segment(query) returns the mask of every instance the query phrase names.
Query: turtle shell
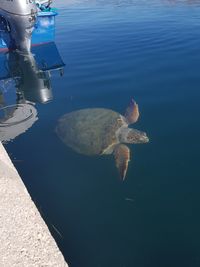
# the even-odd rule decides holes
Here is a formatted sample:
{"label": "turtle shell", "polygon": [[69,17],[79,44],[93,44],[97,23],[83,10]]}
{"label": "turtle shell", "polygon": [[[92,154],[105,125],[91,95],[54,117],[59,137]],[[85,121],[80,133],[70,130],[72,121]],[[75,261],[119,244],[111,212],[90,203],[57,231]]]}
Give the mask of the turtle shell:
{"label": "turtle shell", "polygon": [[63,115],[59,120],[56,128],[56,132],[59,137],[66,145],[70,147],[77,152],[88,155],[95,155],[102,154],[106,148],[110,146],[118,143],[116,136],[116,132],[124,123],[121,115],[118,113],[109,109],[99,108],[93,108],[89,109],[84,109],[76,111]]}

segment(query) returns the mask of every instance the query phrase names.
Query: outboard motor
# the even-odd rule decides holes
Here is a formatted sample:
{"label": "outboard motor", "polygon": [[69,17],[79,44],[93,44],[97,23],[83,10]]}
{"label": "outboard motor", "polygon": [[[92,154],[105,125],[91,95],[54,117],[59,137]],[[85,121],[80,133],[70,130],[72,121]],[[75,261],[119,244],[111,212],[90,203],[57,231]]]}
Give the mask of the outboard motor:
{"label": "outboard motor", "polygon": [[37,12],[37,8],[34,0],[0,0],[0,15],[4,18],[6,22],[8,27],[7,27],[11,37],[13,40],[15,48],[25,53],[30,52],[31,44],[31,36],[35,22],[36,22]]}

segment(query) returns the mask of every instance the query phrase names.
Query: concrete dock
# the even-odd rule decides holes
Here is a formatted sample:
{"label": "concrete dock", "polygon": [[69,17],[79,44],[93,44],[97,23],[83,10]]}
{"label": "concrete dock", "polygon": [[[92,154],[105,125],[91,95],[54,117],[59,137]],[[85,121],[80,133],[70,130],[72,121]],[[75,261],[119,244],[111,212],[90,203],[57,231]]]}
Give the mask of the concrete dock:
{"label": "concrete dock", "polygon": [[9,157],[2,144],[0,142],[0,267],[66,267],[68,266],[62,254],[57,246],[55,241],[51,235],[48,228],[32,200],[27,190]]}

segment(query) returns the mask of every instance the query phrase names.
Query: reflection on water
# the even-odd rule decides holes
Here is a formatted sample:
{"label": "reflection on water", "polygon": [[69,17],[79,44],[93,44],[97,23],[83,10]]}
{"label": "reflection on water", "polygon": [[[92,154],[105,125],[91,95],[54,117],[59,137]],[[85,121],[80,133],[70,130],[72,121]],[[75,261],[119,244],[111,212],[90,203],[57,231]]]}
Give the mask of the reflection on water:
{"label": "reflection on water", "polygon": [[33,104],[27,103],[22,103],[24,104],[19,104],[15,105],[7,106],[0,109],[0,141],[2,142],[6,142],[12,140],[18,136],[19,135],[27,131],[37,120],[37,112]]}
{"label": "reflection on water", "polygon": [[25,55],[15,52],[9,54],[8,64],[12,77],[15,77],[16,86],[16,90],[18,98],[17,101],[21,102],[26,101],[36,102],[43,103],[47,103],[53,99],[52,91],[50,83],[50,76],[48,72],[43,71],[38,68],[36,61],[33,54]]}
{"label": "reflection on water", "polygon": [[[63,0],[56,0],[54,4],[60,8],[60,13],[57,17],[56,42],[63,59],[67,64],[65,74],[61,79],[55,72],[51,74],[51,85],[54,99],[46,105],[35,103],[39,119],[28,131],[6,145],[8,152],[13,154],[12,158],[23,161],[15,163],[26,185],[71,267],[200,267],[200,217],[199,210],[200,196],[199,143],[200,129],[199,121],[200,107],[199,103],[200,95],[200,38],[199,21],[200,7],[198,3],[186,1],[177,1],[172,4],[164,0],[139,0],[125,1],[119,6],[117,1],[85,1],[79,0],[78,4],[68,5]],[[102,108],[109,109],[124,114],[125,108],[132,96],[139,103],[140,119],[132,126],[147,132],[150,142],[144,145],[130,145],[131,155],[126,179],[123,184],[116,178],[118,174],[112,157],[87,156],[74,152],[60,141],[54,130],[58,120],[61,116],[77,110]],[[16,94],[10,82],[3,92],[5,105],[16,104]],[[40,70],[43,70],[45,64],[39,60],[43,57],[33,51]],[[47,46],[48,61],[55,66],[53,56]],[[52,224],[59,230],[61,236],[53,229]]]}
{"label": "reflection on water", "polygon": [[57,5],[59,6],[66,7],[73,5],[77,7],[81,5],[81,6],[85,5],[90,6],[103,6],[110,5],[118,7],[126,7],[130,6],[131,7],[136,6],[134,7],[143,6],[152,6],[156,7],[166,5],[190,5],[194,5],[199,6],[200,4],[199,0],[149,0],[151,1],[145,0],[85,0],[83,4],[83,0],[68,0],[66,3],[62,4],[61,1],[58,1]]}
{"label": "reflection on water", "polygon": [[[2,89],[0,92],[0,141],[4,142],[12,140],[16,137],[30,128],[37,120],[37,111],[34,104],[38,102],[43,104],[47,103],[53,99],[53,97],[50,80],[50,70],[54,69],[58,69],[62,70],[63,65],[64,65],[60,57],[54,43],[49,43],[51,44],[41,46],[36,48],[37,57],[42,56],[38,62],[36,60],[35,55],[31,53],[27,54],[24,54],[17,51],[11,51],[1,56],[1,61],[3,68],[1,68],[0,77],[1,81],[13,80],[16,91],[16,104],[6,105]],[[45,52],[48,51],[48,47],[50,47],[53,54],[54,64],[53,64],[47,60],[49,55],[50,54]]]}

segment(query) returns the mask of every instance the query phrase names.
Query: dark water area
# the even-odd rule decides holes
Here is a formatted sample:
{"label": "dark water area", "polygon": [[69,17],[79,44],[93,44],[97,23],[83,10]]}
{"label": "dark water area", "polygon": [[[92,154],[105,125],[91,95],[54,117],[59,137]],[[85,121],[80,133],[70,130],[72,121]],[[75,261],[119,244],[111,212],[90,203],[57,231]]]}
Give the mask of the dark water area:
{"label": "dark water area", "polygon": [[[71,267],[195,267],[200,266],[200,215],[199,211],[200,195],[200,172],[199,168],[200,134],[199,116],[200,112],[200,1],[113,1],[84,1],[68,2],[57,0],[54,5],[60,10],[56,20],[56,44],[62,59],[66,65],[63,77],[52,71],[51,80],[53,100],[47,104],[35,104],[38,120],[25,132],[6,144],[6,148],[38,208],[43,216],[67,261]],[[55,133],[55,129],[58,119],[64,114],[78,109],[102,107],[111,109],[124,114],[131,98],[135,99],[139,105],[140,115],[138,122],[131,127],[147,132],[150,139],[148,144],[129,145],[131,152],[131,158],[125,182],[121,182],[112,155],[90,157],[76,153],[61,142]],[[11,82],[6,84],[1,84],[5,99],[11,104],[15,99],[15,89]]]}

